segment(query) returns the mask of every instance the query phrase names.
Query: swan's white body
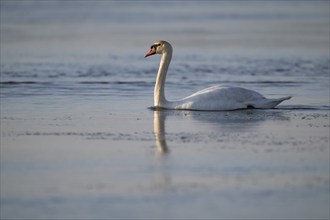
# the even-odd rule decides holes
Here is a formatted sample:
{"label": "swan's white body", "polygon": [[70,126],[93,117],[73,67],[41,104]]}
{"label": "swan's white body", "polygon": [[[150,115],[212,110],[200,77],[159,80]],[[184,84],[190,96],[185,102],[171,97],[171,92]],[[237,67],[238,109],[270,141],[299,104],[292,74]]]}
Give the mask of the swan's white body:
{"label": "swan's white body", "polygon": [[168,68],[172,57],[172,47],[167,41],[157,41],[151,46],[151,50],[147,53],[145,57],[155,54],[162,54],[162,56],[154,90],[154,107],[170,109],[193,110],[231,110],[249,108],[259,108],[264,109],[273,108],[283,101],[291,98],[290,96],[277,99],[268,99],[257,92],[239,87],[231,87],[219,85],[213,86],[199,91],[181,100],[175,101],[168,101],[165,97],[165,91],[164,87]]}

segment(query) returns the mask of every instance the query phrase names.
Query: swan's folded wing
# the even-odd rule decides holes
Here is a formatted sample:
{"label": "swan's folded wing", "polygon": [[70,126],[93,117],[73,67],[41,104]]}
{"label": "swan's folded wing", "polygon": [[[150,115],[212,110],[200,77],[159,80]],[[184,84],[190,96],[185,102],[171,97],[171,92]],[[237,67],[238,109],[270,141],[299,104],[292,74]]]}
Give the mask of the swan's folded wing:
{"label": "swan's folded wing", "polygon": [[218,85],[216,86],[210,87],[199,91],[181,100],[176,102],[172,102],[173,106],[172,107],[176,109],[204,110],[231,110],[249,108],[273,108],[279,104],[283,101],[292,98],[290,97],[285,97],[277,99],[268,99],[263,96],[257,92],[250,90],[238,87],[229,87]]}
{"label": "swan's folded wing", "polygon": [[230,110],[243,108],[247,108],[247,102],[256,100],[261,99],[266,99],[262,95],[254,91],[238,87],[229,87],[218,85],[216,86],[210,87],[197,92],[187,97],[182,100],[177,102],[175,108],[178,109],[183,109],[206,110]]}

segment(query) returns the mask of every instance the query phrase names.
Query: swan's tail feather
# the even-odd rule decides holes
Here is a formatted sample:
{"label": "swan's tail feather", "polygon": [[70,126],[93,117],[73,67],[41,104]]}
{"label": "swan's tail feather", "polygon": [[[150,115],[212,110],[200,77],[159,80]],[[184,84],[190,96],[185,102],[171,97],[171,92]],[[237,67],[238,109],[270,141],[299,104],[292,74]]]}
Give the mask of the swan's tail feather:
{"label": "swan's tail feather", "polygon": [[264,109],[273,108],[280,104],[280,103],[284,101],[292,98],[292,96],[286,96],[288,97],[284,97],[276,99],[264,99],[253,101],[247,105],[250,106],[254,106],[252,107],[257,108]]}

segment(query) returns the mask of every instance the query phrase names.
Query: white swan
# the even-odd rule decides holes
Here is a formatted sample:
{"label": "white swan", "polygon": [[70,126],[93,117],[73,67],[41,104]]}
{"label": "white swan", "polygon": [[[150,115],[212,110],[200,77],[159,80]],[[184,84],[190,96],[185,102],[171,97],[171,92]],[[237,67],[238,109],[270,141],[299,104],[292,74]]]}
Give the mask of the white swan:
{"label": "white swan", "polygon": [[168,69],[172,56],[172,47],[168,42],[161,40],[162,41],[157,41],[152,45],[150,51],[144,56],[147,57],[156,54],[163,54],[161,59],[154,90],[154,107],[157,108],[191,110],[231,110],[249,108],[263,108],[261,109],[273,108],[283,101],[291,98],[291,96],[275,99],[268,99],[254,91],[237,87],[231,87],[218,85],[204,89],[178,101],[168,101],[165,97],[165,91],[164,86]]}

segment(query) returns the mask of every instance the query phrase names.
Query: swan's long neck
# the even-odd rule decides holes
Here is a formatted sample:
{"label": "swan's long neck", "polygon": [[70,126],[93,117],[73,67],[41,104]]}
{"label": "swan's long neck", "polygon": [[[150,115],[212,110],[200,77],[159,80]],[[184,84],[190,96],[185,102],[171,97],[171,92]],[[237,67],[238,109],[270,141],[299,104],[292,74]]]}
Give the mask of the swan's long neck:
{"label": "swan's long neck", "polygon": [[155,86],[154,91],[154,106],[162,107],[166,107],[164,106],[167,102],[167,101],[165,97],[165,83],[167,72],[172,56],[172,50],[170,49],[166,51],[162,54],[162,56],[158,72]]}

